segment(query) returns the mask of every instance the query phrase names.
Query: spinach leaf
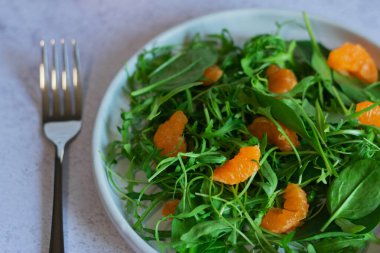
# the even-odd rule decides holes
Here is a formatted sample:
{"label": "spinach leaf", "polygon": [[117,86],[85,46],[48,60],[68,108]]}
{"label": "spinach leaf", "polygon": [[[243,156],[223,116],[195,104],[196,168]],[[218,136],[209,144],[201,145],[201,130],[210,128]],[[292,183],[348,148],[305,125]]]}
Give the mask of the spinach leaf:
{"label": "spinach leaf", "polygon": [[363,88],[361,82],[351,77],[343,75],[335,71],[333,71],[333,76],[334,80],[340,87],[345,94],[352,100],[356,102],[358,102],[368,100],[369,97],[367,93]]}
{"label": "spinach leaf", "polygon": [[357,219],[361,218],[369,214],[379,206],[380,202],[380,193],[378,183],[380,180],[380,162],[373,160],[360,160],[343,170],[330,186],[327,197],[327,206],[331,216],[330,218],[322,228],[322,232],[334,220],[338,218]]}
{"label": "spinach leaf", "polygon": [[341,228],[343,232],[355,234],[356,233],[363,231],[366,228],[362,225],[359,225],[355,224],[352,222],[346,219],[342,218],[339,218],[335,220],[335,223]]}
{"label": "spinach leaf", "polygon": [[330,51],[328,48],[327,48],[322,44],[316,41],[306,40],[300,40],[298,41],[297,42],[297,46],[294,51],[295,58],[300,62],[304,62],[310,65],[311,67],[311,61],[313,53],[313,48],[316,45],[312,43],[316,43],[323,57],[327,57]]}
{"label": "spinach leaf", "polygon": [[316,253],[316,251],[313,245],[312,244],[308,244],[307,247],[307,252],[310,253]]}
{"label": "spinach leaf", "polygon": [[359,251],[357,250],[364,248],[368,239],[365,235],[360,237],[354,238],[349,237],[345,238],[341,238],[325,239],[313,244],[313,245],[318,253],[329,253],[333,252],[340,253],[355,253]]}
{"label": "spinach leaf", "polygon": [[309,138],[309,135],[306,129],[303,121],[299,115],[288,105],[282,100],[277,99],[274,97],[265,94],[257,90],[250,89],[246,89],[244,92],[246,97],[245,102],[246,102],[256,107],[269,108],[272,115],[278,120],[288,127],[295,131],[300,135],[305,138]]}
{"label": "spinach leaf", "polygon": [[201,79],[206,68],[214,64],[217,60],[217,55],[214,51],[207,47],[202,47],[198,48],[194,48],[182,53],[176,55],[170,59],[153,72],[150,77],[150,85],[134,91],[130,94],[133,96],[138,96],[153,90],[169,90],[178,86],[198,81]]}
{"label": "spinach leaf", "polygon": [[380,204],[375,210],[366,216],[362,218],[354,220],[352,220],[353,223],[364,226],[366,228],[363,230],[359,232],[361,233],[366,233],[370,232],[376,228],[379,225],[380,221]]}
{"label": "spinach leaf", "polygon": [[[297,229],[296,234],[294,239],[298,240],[302,240],[307,239],[313,236],[319,235],[320,233],[321,235],[320,230],[323,224],[327,221],[329,217],[329,213],[327,209],[328,208],[323,208],[319,213],[312,218],[307,220],[307,222]],[[338,228],[333,222],[331,226],[328,230],[338,229]]]}
{"label": "spinach leaf", "polygon": [[374,83],[368,86],[364,89],[371,97],[372,102],[373,101],[380,100],[380,82],[375,82],[377,83]]}

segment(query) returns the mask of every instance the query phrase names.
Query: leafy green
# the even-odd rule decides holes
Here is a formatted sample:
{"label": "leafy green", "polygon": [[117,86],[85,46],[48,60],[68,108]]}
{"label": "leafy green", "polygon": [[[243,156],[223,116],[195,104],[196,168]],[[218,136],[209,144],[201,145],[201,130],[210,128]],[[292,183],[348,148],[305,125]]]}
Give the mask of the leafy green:
{"label": "leafy green", "polygon": [[352,220],[353,223],[359,225],[357,226],[362,226],[365,228],[359,232],[362,233],[367,233],[373,231],[380,222],[380,207],[379,205],[376,209],[369,214],[364,217],[360,218],[361,219]]}
{"label": "leafy green", "polygon": [[364,235],[365,236],[355,237],[347,237],[341,238],[325,239],[320,241],[314,244],[313,245],[318,253],[326,253],[333,252],[350,253],[350,252],[354,253],[358,252],[358,250],[364,247],[365,247],[368,236]]}
{"label": "leafy green", "polygon": [[296,132],[302,136],[306,138],[310,135],[305,128],[304,122],[298,114],[294,110],[281,100],[279,100],[271,96],[264,94],[257,90],[244,90],[241,96],[241,101],[247,103],[251,104],[256,107],[270,108],[273,117],[277,119]]}
{"label": "leafy green", "polygon": [[330,186],[327,197],[327,206],[331,216],[329,220],[322,229],[323,230],[328,226],[331,221],[338,218],[357,219],[364,217],[376,209],[380,204],[380,192],[377,184],[380,180],[380,162],[372,160],[360,160],[343,170]]}
{"label": "leafy green", "polygon": [[340,218],[339,218],[335,220],[335,222],[342,230],[343,231],[347,233],[351,233],[354,234],[362,231],[366,228],[362,225],[359,225],[355,224],[350,221],[346,219]]}
{"label": "leafy green", "polygon": [[174,56],[164,63],[158,68],[150,75],[150,84],[147,86],[131,93],[132,96],[137,96],[156,89],[163,89],[168,90],[173,88],[181,84],[191,83],[200,79],[202,76],[206,68],[209,67],[217,61],[217,54],[210,49],[206,47],[198,48],[191,49],[186,52],[178,54]]}

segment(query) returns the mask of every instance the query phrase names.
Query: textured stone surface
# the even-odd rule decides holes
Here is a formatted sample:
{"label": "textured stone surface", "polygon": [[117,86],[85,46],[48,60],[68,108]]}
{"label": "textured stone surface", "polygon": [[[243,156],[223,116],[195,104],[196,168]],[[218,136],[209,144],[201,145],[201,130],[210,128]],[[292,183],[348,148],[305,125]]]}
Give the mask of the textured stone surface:
{"label": "textured stone surface", "polygon": [[68,0],[64,1],[22,0],[12,1],[0,0],[0,159],[1,163],[0,184],[0,252],[47,252],[49,239],[52,192],[53,147],[42,135],[39,116],[40,98],[38,84],[39,40],[54,38],[76,38],[81,45],[82,64],[88,86],[85,103],[84,125],[81,133],[68,151],[68,169],[64,172],[65,234],[67,252],[132,252],[128,245],[117,232],[106,215],[97,195],[92,176],[90,147],[93,122],[101,99],[114,74],[121,68],[126,59],[151,38],[178,23],[202,15],[222,10],[253,7],[258,8],[279,8],[300,11],[304,10],[311,14],[319,15],[360,31],[371,39],[380,43],[380,20],[379,16],[380,2],[375,0],[360,1],[326,0],[313,1],[297,0],[268,0],[264,1],[242,0],[215,0],[211,1],[197,0],[190,1],[170,0],[153,1],[145,0],[134,1],[130,0]]}

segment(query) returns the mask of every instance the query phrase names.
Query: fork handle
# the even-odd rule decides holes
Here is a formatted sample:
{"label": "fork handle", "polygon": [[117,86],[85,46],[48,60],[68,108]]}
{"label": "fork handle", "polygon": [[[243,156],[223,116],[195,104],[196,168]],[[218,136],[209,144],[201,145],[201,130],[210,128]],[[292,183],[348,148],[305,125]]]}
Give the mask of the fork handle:
{"label": "fork handle", "polygon": [[62,206],[62,177],[63,153],[59,154],[61,152],[56,147],[55,158],[54,183],[54,192],[53,207],[52,220],[51,231],[50,246],[49,253],[64,253],[64,242],[63,229]]}

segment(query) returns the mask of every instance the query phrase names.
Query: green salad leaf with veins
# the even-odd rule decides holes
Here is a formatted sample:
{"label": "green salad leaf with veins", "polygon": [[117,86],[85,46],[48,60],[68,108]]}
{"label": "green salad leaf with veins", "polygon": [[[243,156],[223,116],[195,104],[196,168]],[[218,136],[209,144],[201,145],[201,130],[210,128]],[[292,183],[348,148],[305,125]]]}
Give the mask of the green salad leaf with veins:
{"label": "green salad leaf with veins", "polygon": [[[379,104],[380,98],[379,82],[364,87],[357,79],[331,70],[326,61],[329,50],[315,40],[307,15],[303,15],[310,40],[296,41],[285,41],[278,33],[258,35],[248,39],[242,47],[237,46],[227,30],[206,36],[196,35],[180,46],[168,46],[158,47],[145,51],[139,55],[134,72],[129,75],[126,95],[130,102],[130,110],[121,112],[122,123],[119,127],[120,139],[109,144],[105,159],[106,168],[109,181],[117,193],[125,202],[125,212],[132,216],[130,221],[136,231],[147,241],[155,241],[162,252],[172,248],[177,252],[277,252],[280,248],[285,252],[358,252],[370,242],[380,243],[373,232],[380,222],[380,129],[375,126],[359,124],[357,117],[364,111],[355,112],[356,103],[366,100],[374,102],[373,108]],[[296,229],[288,233],[277,234],[260,227],[262,219],[270,208],[282,206],[284,190],[289,183],[298,184],[306,193],[309,207],[307,216]],[[255,176],[234,186],[212,181],[213,170],[238,154],[240,148],[249,145],[259,145],[261,153],[260,168]],[[154,146],[153,137],[158,127],[179,109],[189,118],[183,134],[188,146],[186,153],[180,152],[175,157],[166,157]],[[252,135],[247,127],[257,116],[264,116],[279,126],[278,121],[296,132],[300,141],[300,147],[285,152],[268,143],[266,134],[261,140]],[[275,94],[269,91],[265,70],[272,64],[292,70],[299,81],[292,91],[281,94]],[[163,206],[164,202],[175,199],[180,201],[174,213],[157,219],[155,226],[147,226],[146,221]],[[219,65],[224,75],[212,85],[204,86],[202,81],[204,70],[213,65]],[[129,164],[124,175],[116,171],[116,165],[122,160],[128,160]],[[146,181],[136,180],[137,172],[142,172],[148,177]]]}

